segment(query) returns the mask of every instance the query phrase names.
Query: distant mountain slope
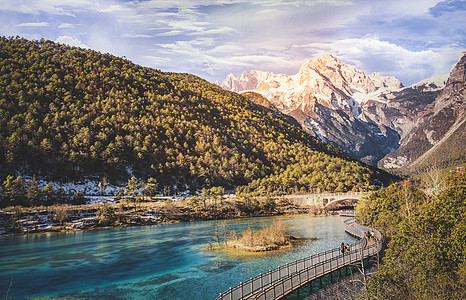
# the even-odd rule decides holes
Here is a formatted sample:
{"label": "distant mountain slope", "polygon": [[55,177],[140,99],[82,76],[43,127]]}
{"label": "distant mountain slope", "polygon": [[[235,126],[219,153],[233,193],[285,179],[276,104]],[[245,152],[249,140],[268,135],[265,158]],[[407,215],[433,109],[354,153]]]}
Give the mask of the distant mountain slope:
{"label": "distant mountain slope", "polygon": [[445,87],[432,103],[428,105],[422,113],[417,117],[415,126],[407,132],[403,140],[402,146],[394,152],[386,156],[379,164],[381,166],[385,168],[402,168],[399,170],[409,173],[416,173],[422,170],[429,165],[436,164],[442,167],[448,167],[462,162],[466,148],[466,127],[465,123],[466,117],[466,52],[463,53],[459,61],[453,68],[446,83]]}
{"label": "distant mountain slope", "polygon": [[437,76],[420,82],[412,86],[404,88],[399,80],[393,77],[384,77],[377,73],[369,75],[354,67],[341,62],[335,57],[328,54],[324,54],[304,63],[297,74],[290,76],[259,71],[246,71],[237,78],[230,73],[221,85],[225,89],[237,91],[250,90],[261,94],[268,99],[271,104],[282,112],[294,117],[304,127],[326,142],[343,150],[353,157],[371,164],[375,164],[386,155],[399,147],[410,130],[417,125],[420,116],[445,86],[447,76]]}
{"label": "distant mountain slope", "polygon": [[399,144],[403,145],[406,136],[417,123],[421,115],[423,115],[429,105],[433,103],[436,97],[442,90],[445,86],[448,76],[448,74],[427,79],[408,87],[393,91],[384,91],[379,94],[377,98],[369,99],[361,103],[362,113],[361,118],[365,120],[378,120],[388,126],[397,131],[400,136]]}
{"label": "distant mountain slope", "polygon": [[[280,116],[254,104],[241,95],[224,90],[193,75],[168,73],[136,65],[127,60],[98,52],[56,44],[52,42],[1,38],[0,43],[0,143],[0,177],[14,173],[45,176],[65,181],[83,177],[107,176],[112,180],[125,180],[134,175],[141,178],[154,177],[161,184],[181,188],[196,188],[215,185],[233,186],[255,182],[255,187],[260,187],[266,177],[268,186],[284,189],[359,190],[369,188],[377,174],[372,170],[350,159],[340,151],[322,142]],[[297,182],[291,180],[290,173],[282,173],[285,168],[295,172],[303,169],[315,177]]]}

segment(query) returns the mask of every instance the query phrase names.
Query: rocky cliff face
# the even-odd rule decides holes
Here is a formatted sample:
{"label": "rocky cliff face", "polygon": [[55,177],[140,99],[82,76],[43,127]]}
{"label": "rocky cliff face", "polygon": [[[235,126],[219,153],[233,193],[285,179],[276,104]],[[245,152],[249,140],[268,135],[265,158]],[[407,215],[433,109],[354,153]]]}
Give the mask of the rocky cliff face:
{"label": "rocky cliff face", "polygon": [[429,165],[436,164],[443,167],[460,163],[463,159],[466,146],[466,105],[465,101],[466,97],[466,52],[463,52],[458,63],[453,68],[444,87],[432,103],[428,103],[414,119],[414,124],[411,129],[405,132],[402,141],[401,147],[380,161],[379,166],[386,168],[399,168],[408,173],[415,173],[425,168]]}
{"label": "rocky cliff face", "polygon": [[404,88],[393,91],[387,90],[381,92],[375,97],[370,97],[361,103],[362,112],[361,119],[368,121],[381,122],[385,125],[395,130],[400,136],[400,145],[405,144],[405,139],[408,134],[419,122],[427,108],[434,103],[435,99],[445,86],[448,76],[447,75],[433,77],[422,81],[409,87]]}
{"label": "rocky cliff face", "polygon": [[271,104],[282,112],[292,116],[305,128],[309,130],[326,142],[341,148],[354,157],[371,164],[375,164],[384,156],[397,148],[400,137],[389,118],[382,113],[377,112],[378,106],[374,106],[376,111],[365,112],[365,106],[369,107],[371,100],[386,102],[383,97],[384,93],[392,92],[402,88],[402,83],[393,77],[385,77],[376,73],[368,75],[352,66],[343,63],[333,56],[328,54],[324,54],[303,64],[297,74],[290,76],[257,71],[249,71],[242,74],[237,78],[230,74],[221,85],[223,88],[239,92],[248,90],[252,90],[261,94],[269,100]]}

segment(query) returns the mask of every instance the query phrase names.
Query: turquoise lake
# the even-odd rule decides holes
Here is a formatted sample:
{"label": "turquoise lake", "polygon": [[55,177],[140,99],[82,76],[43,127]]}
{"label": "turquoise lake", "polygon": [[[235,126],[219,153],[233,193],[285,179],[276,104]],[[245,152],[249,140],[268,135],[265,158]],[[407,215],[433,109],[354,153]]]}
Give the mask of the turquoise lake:
{"label": "turquoise lake", "polygon": [[[4,299],[10,285],[9,298],[16,299],[39,297],[54,297],[86,299],[214,299],[224,290],[260,273],[294,260],[340,246],[341,242],[352,243],[357,240],[345,233],[343,225],[344,218],[337,216],[320,217],[302,216],[281,216],[269,218],[260,218],[169,224],[150,226],[99,230],[0,238],[0,298]],[[262,256],[242,257],[233,256],[223,253],[205,251],[201,246],[212,240],[216,226],[220,229],[226,224],[227,229],[239,232],[248,227],[260,230],[264,224],[269,224],[275,220],[282,220],[289,225],[290,233],[296,236],[316,238],[292,249]]]}

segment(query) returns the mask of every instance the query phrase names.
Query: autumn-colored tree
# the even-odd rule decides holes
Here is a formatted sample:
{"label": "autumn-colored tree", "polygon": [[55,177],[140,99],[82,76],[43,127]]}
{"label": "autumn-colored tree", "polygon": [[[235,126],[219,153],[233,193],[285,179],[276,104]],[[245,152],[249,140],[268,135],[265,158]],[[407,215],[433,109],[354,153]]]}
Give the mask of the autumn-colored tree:
{"label": "autumn-colored tree", "polygon": [[111,206],[107,203],[102,203],[97,210],[96,214],[99,220],[99,224],[103,226],[107,226],[113,224],[116,220],[116,215],[113,207]]}

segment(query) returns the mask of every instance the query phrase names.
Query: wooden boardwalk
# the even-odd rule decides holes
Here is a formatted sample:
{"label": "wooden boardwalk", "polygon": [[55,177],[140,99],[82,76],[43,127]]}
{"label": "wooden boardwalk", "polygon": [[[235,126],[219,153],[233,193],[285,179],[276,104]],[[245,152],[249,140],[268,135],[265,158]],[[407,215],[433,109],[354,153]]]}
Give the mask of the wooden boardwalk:
{"label": "wooden boardwalk", "polygon": [[[262,299],[266,300],[273,299],[279,299],[306,284],[344,267],[355,263],[361,260],[377,254],[382,248],[382,237],[379,231],[361,225],[355,222],[354,218],[344,220],[345,231],[361,239],[350,246],[350,251],[342,254],[338,248],[297,260],[256,276],[231,288],[218,296],[216,300],[231,299]],[[376,240],[368,242],[364,237],[365,232],[374,230]]]}

